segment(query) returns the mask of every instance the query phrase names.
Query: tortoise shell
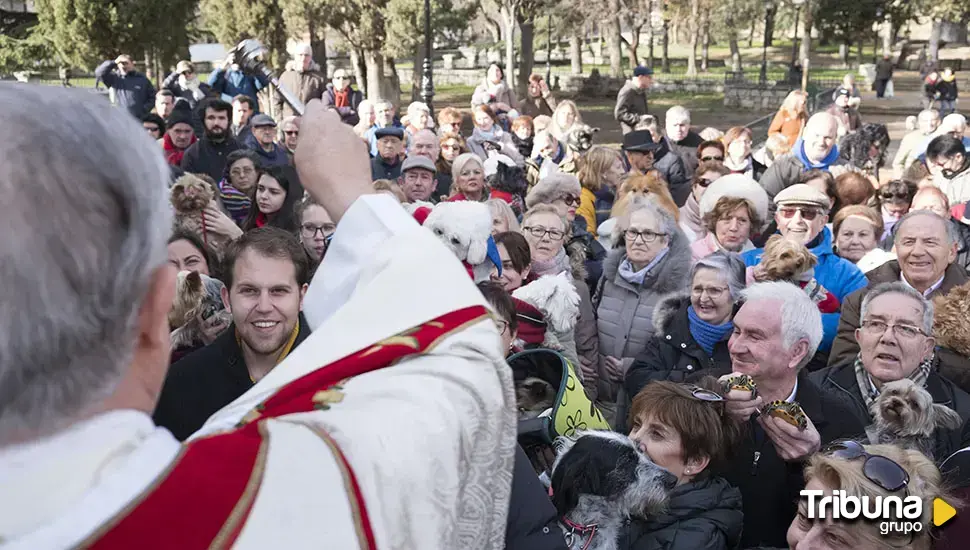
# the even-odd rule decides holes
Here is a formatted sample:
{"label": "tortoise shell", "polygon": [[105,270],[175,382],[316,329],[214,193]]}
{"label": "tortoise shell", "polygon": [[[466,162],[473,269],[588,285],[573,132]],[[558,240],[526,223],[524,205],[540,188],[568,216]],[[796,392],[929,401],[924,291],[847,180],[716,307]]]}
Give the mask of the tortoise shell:
{"label": "tortoise shell", "polygon": [[754,399],[758,396],[757,385],[753,379],[749,375],[743,374],[730,376],[724,383],[725,394],[733,390],[746,391],[751,393],[750,399]]}
{"label": "tortoise shell", "polygon": [[777,400],[769,403],[762,408],[762,414],[779,418],[801,430],[806,429],[808,420],[803,410],[798,403],[792,403],[781,400]]}

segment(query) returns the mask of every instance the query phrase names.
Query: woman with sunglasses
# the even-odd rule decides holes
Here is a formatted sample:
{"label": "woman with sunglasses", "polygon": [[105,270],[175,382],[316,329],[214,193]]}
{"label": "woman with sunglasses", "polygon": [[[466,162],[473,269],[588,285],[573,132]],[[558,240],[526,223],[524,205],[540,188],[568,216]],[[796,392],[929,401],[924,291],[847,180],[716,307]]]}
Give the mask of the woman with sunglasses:
{"label": "woman with sunglasses", "polygon": [[723,163],[725,158],[726,151],[723,143],[718,139],[716,140],[710,140],[702,142],[697,149],[698,158],[699,162],[718,162]]}
{"label": "woman with sunglasses", "polygon": [[649,384],[634,397],[630,416],[631,424],[630,437],[651,460],[678,478],[665,511],[648,517],[634,516],[620,535],[617,547],[622,550],[725,550],[737,547],[740,542],[743,520],[740,490],[728,483],[720,474],[728,466],[731,450],[741,443],[742,425],[724,412],[723,400],[716,379],[704,376],[695,386],[665,381]]}
{"label": "woman with sunglasses", "polygon": [[922,502],[922,516],[916,521],[922,524],[922,529],[904,535],[880,532],[880,520],[813,519],[809,517],[808,498],[799,500],[798,511],[788,530],[787,541],[792,550],[850,550],[904,548],[918,550],[927,550],[932,547],[931,522],[935,498],[948,498],[943,489],[940,471],[925,455],[915,450],[908,450],[892,445],[862,445],[854,441],[845,441],[830,446],[810,459],[804,471],[806,490],[822,491],[827,495],[836,490],[845,491],[847,497],[867,497],[870,503],[879,497],[918,497]]}
{"label": "woman with sunglasses", "polygon": [[612,425],[616,406],[624,376],[636,357],[642,353],[656,329],[653,323],[654,309],[664,296],[682,289],[690,268],[690,247],[673,216],[648,197],[635,199],[617,221],[614,231],[617,247],[610,251],[604,263],[603,275],[594,296],[594,303],[597,307],[601,382],[599,389],[600,400],[604,402],[604,411]]}
{"label": "woman with sunglasses", "polygon": [[709,185],[700,200],[699,209],[704,231],[703,236],[691,244],[692,261],[697,261],[719,250],[725,250],[738,253],[753,249],[752,236],[759,231],[768,212],[768,197],[762,187],[748,177],[738,174],[731,174],[721,177]]}
{"label": "woman with sunglasses", "polygon": [[692,243],[706,234],[707,230],[701,216],[699,205],[702,197],[710,185],[723,176],[729,174],[729,170],[720,162],[712,161],[701,161],[694,175],[691,187],[691,192],[684,206],[680,208],[680,225],[688,239]]}
{"label": "woman with sunglasses", "polygon": [[435,163],[436,169],[437,186],[432,197],[432,202],[436,202],[442,198],[449,196],[453,180],[452,169],[453,163],[460,155],[469,152],[464,139],[460,134],[447,130],[439,133],[439,139],[440,151]]}
{"label": "woman with sunglasses", "polygon": [[917,190],[917,186],[902,180],[892,180],[882,185],[877,194],[877,202],[883,221],[883,231],[879,238],[880,243],[884,241],[891,235],[893,227],[902,216],[909,212],[911,204]]}

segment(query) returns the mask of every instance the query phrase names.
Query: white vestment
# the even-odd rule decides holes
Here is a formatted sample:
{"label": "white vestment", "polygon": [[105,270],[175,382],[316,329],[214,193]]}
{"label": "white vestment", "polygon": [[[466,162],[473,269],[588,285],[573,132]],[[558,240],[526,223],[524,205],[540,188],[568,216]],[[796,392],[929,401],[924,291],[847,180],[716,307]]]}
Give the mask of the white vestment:
{"label": "white vestment", "polygon": [[[390,367],[357,376],[341,385],[342,400],[327,409],[264,420],[268,444],[262,481],[234,548],[363,548],[358,523],[336,456],[319,432],[326,432],[336,443],[356,478],[378,549],[503,548],[515,439],[515,414],[510,371],[504,361],[496,325],[485,318],[448,335],[423,354],[408,357]],[[250,391],[214,415],[193,438],[232,429],[252,408],[288,382],[380,341],[451,312],[487,304],[453,254],[386,195],[367,195],[358,200],[341,220],[330,249],[306,295],[304,312],[314,332]],[[135,411],[113,411],[79,423],[49,438],[0,449],[0,550],[69,548],[81,543],[146,489],[172,462],[181,447],[166,429],[154,427],[148,414]]]}

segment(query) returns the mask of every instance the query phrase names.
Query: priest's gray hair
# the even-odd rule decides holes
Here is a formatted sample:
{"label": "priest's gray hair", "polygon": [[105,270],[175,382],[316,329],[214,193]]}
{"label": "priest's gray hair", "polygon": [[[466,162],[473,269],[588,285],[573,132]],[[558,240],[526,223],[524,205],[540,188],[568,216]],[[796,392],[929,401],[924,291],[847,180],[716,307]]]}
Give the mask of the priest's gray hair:
{"label": "priest's gray hair", "polygon": [[783,346],[789,349],[803,339],[808,343],[808,351],[799,368],[808,363],[816,352],[823,338],[823,327],[820,312],[816,304],[802,288],[786,282],[763,282],[750,285],[742,294],[746,303],[765,300],[779,302],[781,317],[781,330]]}
{"label": "priest's gray hair", "polygon": [[88,92],[4,82],[0,86],[0,125],[6,132],[0,143],[0,192],[4,210],[0,240],[0,443],[61,430],[115,391],[133,359],[138,313],[149,287],[152,273],[166,262],[166,241],[171,229],[171,216],[167,202],[168,168],[158,146],[124,109],[112,107],[107,101]]}

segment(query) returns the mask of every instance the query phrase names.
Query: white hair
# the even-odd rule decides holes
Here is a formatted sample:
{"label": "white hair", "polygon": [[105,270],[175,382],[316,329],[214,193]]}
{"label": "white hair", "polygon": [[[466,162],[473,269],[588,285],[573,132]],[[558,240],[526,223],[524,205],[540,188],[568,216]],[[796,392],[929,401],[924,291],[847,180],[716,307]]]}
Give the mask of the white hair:
{"label": "white hair", "polygon": [[753,284],[744,290],[742,295],[745,302],[764,301],[772,301],[781,302],[781,330],[783,346],[789,349],[801,340],[805,340],[808,345],[808,350],[799,367],[803,366],[809,362],[817,350],[823,338],[823,330],[821,314],[816,304],[803,289],[787,282],[763,282]]}
{"label": "white hair", "polygon": [[167,202],[168,167],[158,146],[129,114],[88,93],[58,88],[0,83],[0,123],[9,133],[0,144],[0,195],[4,197],[5,213],[0,249],[0,302],[5,313],[0,316],[0,443],[19,436],[55,432],[111,394],[125,374],[134,353],[138,314],[155,270],[166,262],[166,241],[171,231],[171,214]]}
{"label": "white hair", "polygon": [[691,119],[690,111],[684,107],[679,105],[675,105],[667,110],[665,116],[665,124],[672,120],[683,120],[690,123]]}

